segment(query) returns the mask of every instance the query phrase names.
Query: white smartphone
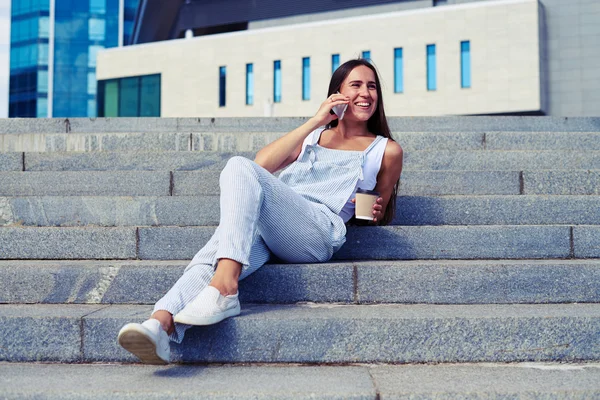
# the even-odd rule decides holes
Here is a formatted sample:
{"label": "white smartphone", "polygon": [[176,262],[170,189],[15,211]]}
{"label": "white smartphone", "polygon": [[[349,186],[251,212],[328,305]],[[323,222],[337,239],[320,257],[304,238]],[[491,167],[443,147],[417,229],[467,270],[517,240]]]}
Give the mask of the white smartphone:
{"label": "white smartphone", "polygon": [[[340,105],[337,105],[332,108],[332,112],[336,115],[338,116],[338,120],[340,121],[343,119],[346,109],[347,111],[348,104],[344,104]],[[338,94],[340,93],[338,92],[337,92]]]}

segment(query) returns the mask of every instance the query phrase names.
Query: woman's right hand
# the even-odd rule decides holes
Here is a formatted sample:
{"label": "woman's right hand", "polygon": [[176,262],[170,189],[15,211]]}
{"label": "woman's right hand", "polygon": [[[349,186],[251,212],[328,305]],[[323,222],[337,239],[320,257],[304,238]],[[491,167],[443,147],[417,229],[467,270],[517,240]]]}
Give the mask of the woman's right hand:
{"label": "woman's right hand", "polygon": [[319,109],[315,115],[314,119],[318,121],[318,125],[321,126],[329,124],[332,121],[338,118],[335,114],[331,112],[334,106],[340,105],[349,104],[350,98],[346,96],[339,93],[335,93],[328,97],[321,105]]}

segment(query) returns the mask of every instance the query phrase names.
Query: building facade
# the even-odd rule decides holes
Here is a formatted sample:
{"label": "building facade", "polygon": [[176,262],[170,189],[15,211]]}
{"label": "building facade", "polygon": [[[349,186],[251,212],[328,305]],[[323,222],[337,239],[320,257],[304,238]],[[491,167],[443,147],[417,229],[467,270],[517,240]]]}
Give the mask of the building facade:
{"label": "building facade", "polygon": [[142,0],[131,41],[140,45],[100,52],[97,76],[100,91],[104,93],[98,104],[98,116],[144,115],[187,116],[310,116],[325,97],[329,79],[334,67],[351,58],[368,57],[381,73],[387,115],[395,116],[418,115],[527,115],[596,116],[600,114],[600,4],[592,0],[485,0],[345,1],[343,6],[334,0],[281,2],[273,0],[254,2],[234,0],[215,2],[196,0],[162,2]]}
{"label": "building facade", "polygon": [[12,0],[11,21],[11,49],[9,103],[9,117],[96,117],[96,57],[99,50],[122,45],[129,42],[138,0]]}

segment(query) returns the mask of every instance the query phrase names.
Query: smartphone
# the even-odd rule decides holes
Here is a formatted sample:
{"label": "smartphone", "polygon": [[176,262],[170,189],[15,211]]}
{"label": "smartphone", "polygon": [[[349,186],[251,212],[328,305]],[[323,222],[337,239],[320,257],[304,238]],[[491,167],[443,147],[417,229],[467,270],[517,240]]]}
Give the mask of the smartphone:
{"label": "smartphone", "polygon": [[[338,116],[338,120],[341,121],[343,118],[348,106],[348,104],[343,104],[341,105],[337,105],[332,108],[331,113],[336,115]],[[340,94],[339,92],[336,93]]]}

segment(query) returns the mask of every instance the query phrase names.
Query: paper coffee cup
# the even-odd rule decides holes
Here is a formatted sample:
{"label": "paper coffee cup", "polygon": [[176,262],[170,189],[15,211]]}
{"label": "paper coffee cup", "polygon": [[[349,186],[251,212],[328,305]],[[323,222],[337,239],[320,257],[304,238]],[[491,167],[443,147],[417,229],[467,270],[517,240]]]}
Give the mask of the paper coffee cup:
{"label": "paper coffee cup", "polygon": [[381,195],[379,192],[368,190],[358,189],[356,193],[355,210],[355,218],[365,220],[373,220],[373,206],[376,202],[377,198]]}

